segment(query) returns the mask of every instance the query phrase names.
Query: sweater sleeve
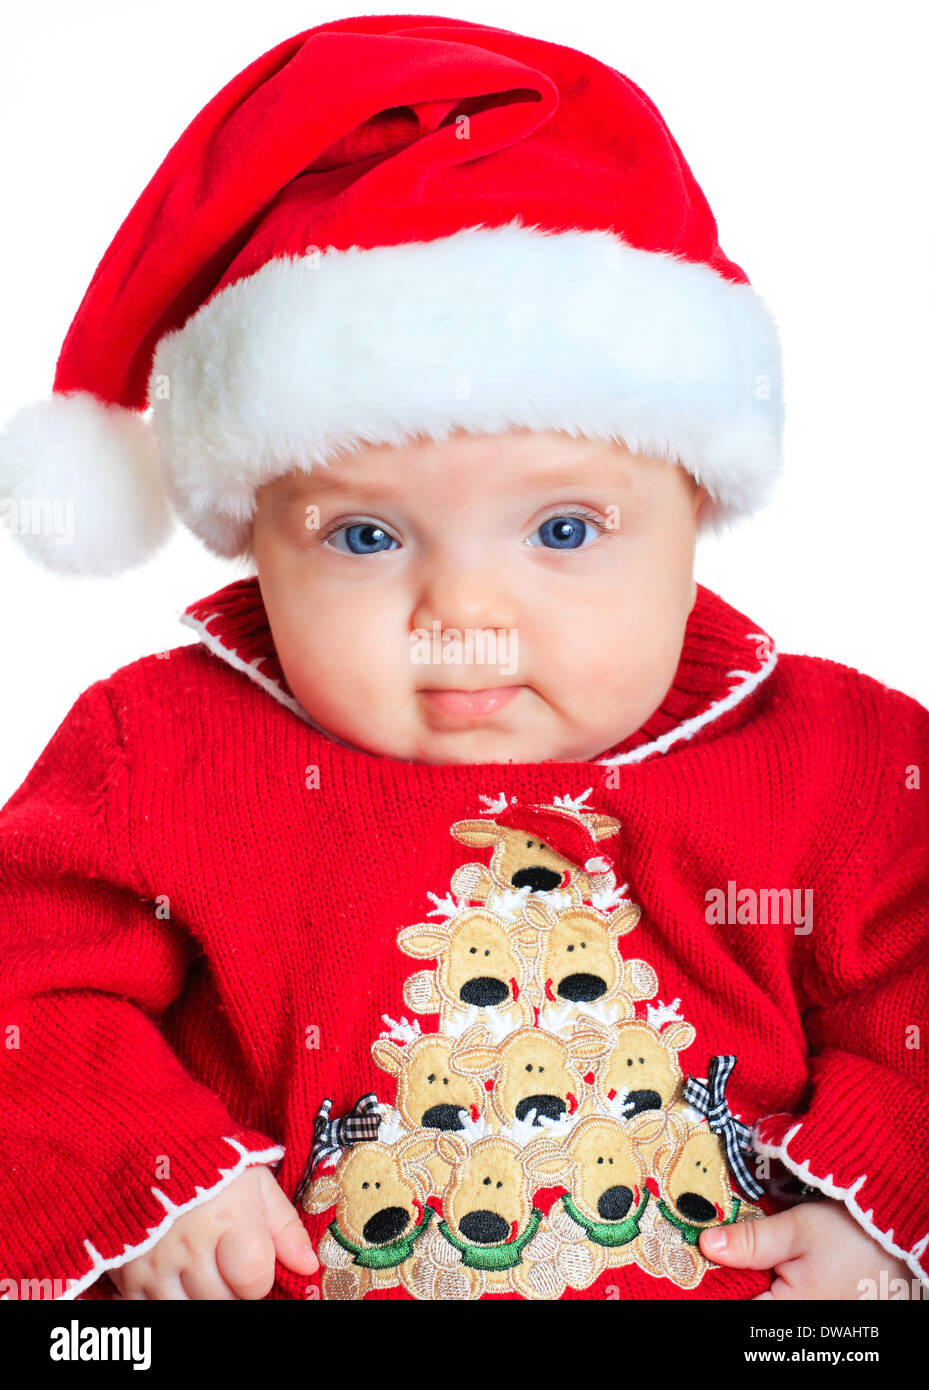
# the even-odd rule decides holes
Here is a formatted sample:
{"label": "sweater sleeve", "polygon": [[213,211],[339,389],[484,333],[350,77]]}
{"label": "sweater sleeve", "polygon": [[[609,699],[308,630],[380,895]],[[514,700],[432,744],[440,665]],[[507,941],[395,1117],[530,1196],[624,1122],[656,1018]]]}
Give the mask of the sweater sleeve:
{"label": "sweater sleeve", "polygon": [[181,992],[198,943],[141,884],[133,866],[126,786],[128,769],[117,722],[104,682],[97,682],[79,697],[19,789],[0,811],[0,1297],[101,1297],[100,1276],[149,1249],[182,1213],[214,1196],[250,1164],[277,1164],[285,1151],[272,1137],[238,1124],[217,1095],[187,1071],[166,1041],[158,1020]]}
{"label": "sweater sleeve", "polygon": [[840,855],[841,893],[829,895],[844,905],[835,918],[818,923],[814,909],[800,974],[809,1057],[806,1104],[793,1113],[777,1113],[760,1119],[755,1128],[755,1151],[778,1160],[812,1187],[843,1203],[861,1227],[889,1254],[906,1262],[915,1277],[929,1288],[929,1199],[925,1179],[929,1166],[929,852],[929,713],[912,699],[869,682],[866,694],[881,691],[880,716],[864,742],[856,796],[838,799],[835,815],[854,822],[842,830],[825,815],[820,832],[852,847]]}

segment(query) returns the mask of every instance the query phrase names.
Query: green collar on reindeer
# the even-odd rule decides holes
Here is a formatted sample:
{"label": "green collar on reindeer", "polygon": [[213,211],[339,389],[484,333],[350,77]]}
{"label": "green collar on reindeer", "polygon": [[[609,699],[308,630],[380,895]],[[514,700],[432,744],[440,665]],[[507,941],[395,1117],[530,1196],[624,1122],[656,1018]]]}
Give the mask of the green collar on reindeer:
{"label": "green collar on reindeer", "polygon": [[382,1269],[397,1267],[411,1256],[415,1244],[425,1232],[435,1214],[433,1208],[426,1206],[421,1221],[408,1233],[382,1245],[361,1245],[354,1242],[341,1231],[335,1219],[330,1223],[329,1232],[335,1241],[344,1249],[353,1255],[355,1264],[363,1268]]}
{"label": "green collar on reindeer", "polygon": [[542,1212],[534,1208],[523,1232],[511,1241],[487,1245],[472,1244],[453,1233],[445,1220],[441,1221],[438,1228],[444,1237],[461,1252],[463,1265],[476,1269],[497,1271],[511,1268],[520,1263],[522,1251],[535,1234],[542,1219]]}
{"label": "green collar on reindeer", "polygon": [[[674,1213],[663,1200],[658,1200],[658,1209],[665,1218],[681,1230],[682,1238],[687,1244],[698,1246],[700,1233],[706,1229],[712,1229],[708,1226],[701,1226],[688,1222]],[[736,1220],[741,1203],[740,1198],[734,1197],[732,1215],[726,1220],[714,1224],[721,1225],[733,1224]]]}
{"label": "green collar on reindeer", "polygon": [[561,1198],[564,1209],[571,1219],[583,1229],[591,1242],[606,1247],[620,1247],[639,1236],[639,1223],[651,1196],[647,1187],[636,1209],[621,1221],[594,1221],[584,1215],[573,1202],[568,1193]]}

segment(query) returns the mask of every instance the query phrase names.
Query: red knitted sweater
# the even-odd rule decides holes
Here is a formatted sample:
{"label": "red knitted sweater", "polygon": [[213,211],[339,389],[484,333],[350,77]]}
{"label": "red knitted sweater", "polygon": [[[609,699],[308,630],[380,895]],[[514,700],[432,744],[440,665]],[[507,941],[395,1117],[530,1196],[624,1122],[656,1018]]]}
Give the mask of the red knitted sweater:
{"label": "red knitted sweater", "polygon": [[[251,1163],[270,1163],[317,1245],[322,1269],[309,1282],[279,1267],[271,1298],[750,1298],[770,1285],[770,1275],[708,1264],[695,1242],[704,1226],[779,1210],[788,1173],[845,1205],[873,1238],[929,1285],[929,1067],[918,1034],[926,1019],[929,948],[929,791],[929,713],[913,700],[834,662],[780,654],[744,615],[700,587],[673,688],[639,732],[592,762],[450,766],[405,763],[351,748],[317,731],[285,685],[255,578],[235,582],[187,610],[201,642],[137,660],[81,694],[0,819],[0,1294],[71,1297],[113,1297],[107,1271],[134,1257]],[[719,1057],[734,1058],[721,1105],[703,1104]]]}

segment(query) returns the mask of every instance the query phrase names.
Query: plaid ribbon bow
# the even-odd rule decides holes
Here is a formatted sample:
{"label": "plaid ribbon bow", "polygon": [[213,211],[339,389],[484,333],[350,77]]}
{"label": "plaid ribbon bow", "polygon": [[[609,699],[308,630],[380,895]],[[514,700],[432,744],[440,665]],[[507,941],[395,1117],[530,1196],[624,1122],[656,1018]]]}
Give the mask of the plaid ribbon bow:
{"label": "plaid ribbon bow", "polygon": [[751,1142],[751,1130],[732,1115],[724,1093],[726,1083],[736,1063],[735,1055],[716,1055],[709,1062],[707,1084],[691,1076],[686,1079],[683,1094],[685,1100],[701,1112],[706,1118],[712,1131],[723,1136],[725,1145],[727,1162],[738,1183],[752,1199],[762,1195],[764,1188],[751,1176],[742,1154],[743,1150],[748,1152]]}
{"label": "plaid ribbon bow", "polygon": [[319,1163],[340,1153],[343,1148],[355,1143],[376,1140],[380,1123],[379,1104],[375,1093],[368,1093],[356,1101],[350,1112],[332,1120],[331,1113],[333,1102],[331,1098],[325,1099],[321,1105],[314,1123],[314,1137],[311,1154],[294,1197],[294,1204],[298,1205]]}

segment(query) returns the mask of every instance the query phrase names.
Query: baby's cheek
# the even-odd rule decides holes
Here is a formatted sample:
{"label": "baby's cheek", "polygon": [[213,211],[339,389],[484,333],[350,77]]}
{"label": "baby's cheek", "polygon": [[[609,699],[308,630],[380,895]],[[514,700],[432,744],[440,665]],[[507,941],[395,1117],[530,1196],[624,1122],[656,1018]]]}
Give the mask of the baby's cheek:
{"label": "baby's cheek", "polygon": [[563,680],[571,683],[574,699],[588,723],[597,723],[607,719],[611,725],[621,725],[626,732],[618,734],[617,738],[633,732],[654,712],[667,692],[674,674],[666,658],[656,657],[629,644],[616,643],[611,650],[604,650],[602,640],[599,648],[586,654],[573,669],[566,667]]}

